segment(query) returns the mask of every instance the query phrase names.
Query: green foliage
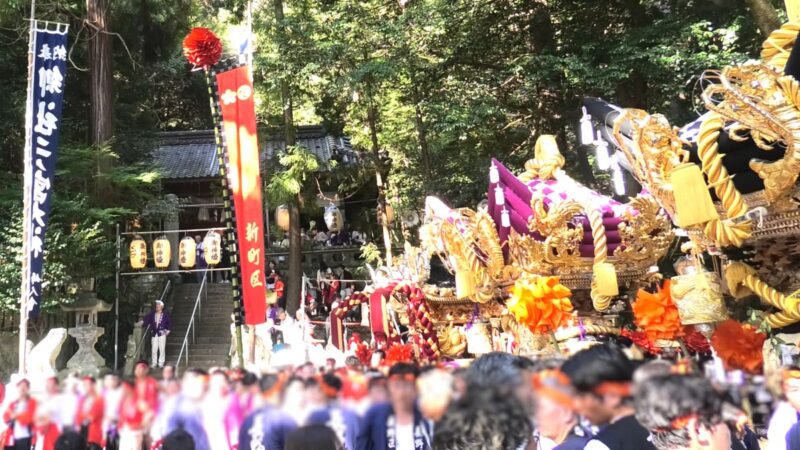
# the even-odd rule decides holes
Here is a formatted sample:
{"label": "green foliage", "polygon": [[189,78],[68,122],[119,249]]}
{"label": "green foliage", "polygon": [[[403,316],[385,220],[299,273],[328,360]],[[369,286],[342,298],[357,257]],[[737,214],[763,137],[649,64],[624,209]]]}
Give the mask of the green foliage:
{"label": "green foliage", "polygon": [[377,266],[381,266],[383,261],[382,256],[382,252],[380,248],[374,243],[370,242],[365,244],[361,246],[361,257],[365,263]]}
{"label": "green foliage", "polygon": [[306,149],[302,147],[294,146],[296,147],[290,147],[278,157],[278,162],[282,170],[278,171],[270,178],[267,190],[271,204],[277,204],[291,202],[295,201],[296,197],[307,189],[307,182],[320,167],[317,157]]}

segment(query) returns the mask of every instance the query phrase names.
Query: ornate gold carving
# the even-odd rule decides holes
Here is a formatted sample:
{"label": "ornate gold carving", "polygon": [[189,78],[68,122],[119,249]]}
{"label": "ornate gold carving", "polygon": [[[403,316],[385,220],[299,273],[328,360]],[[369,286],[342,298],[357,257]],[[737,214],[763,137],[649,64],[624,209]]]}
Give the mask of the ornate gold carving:
{"label": "ornate gold carving", "polygon": [[[504,258],[495,222],[487,213],[464,209],[454,210],[447,218],[427,217],[421,236],[424,248],[431,254],[438,254],[450,269],[469,268],[479,287],[472,300],[483,304],[496,296],[503,296],[506,288],[519,277],[525,275],[559,275],[573,288],[591,288],[593,264],[605,261],[614,265],[621,283],[629,283],[637,279],[665,253],[671,241],[671,225],[665,214],[654,200],[648,197],[636,197],[627,208],[638,210],[624,217],[626,223],[620,226],[621,244],[615,255],[609,258],[601,214],[590,199],[556,201],[546,207],[542,198],[532,198],[531,203],[532,214],[527,227],[532,234],[522,234],[510,229]],[[536,143],[535,158],[526,164],[526,172],[518,177],[526,183],[536,179],[555,179],[566,186],[579,186],[560,169],[565,162],[552,136],[542,136]],[[580,252],[584,231],[582,224],[584,217],[589,217],[594,238],[594,257],[583,257]],[[612,297],[604,298],[596,292],[592,295],[599,309],[606,309]],[[582,186],[574,192],[581,192]]]}
{"label": "ornate gold carving", "polygon": [[753,268],[743,263],[733,261],[725,269],[725,276],[729,291],[736,298],[742,298],[753,293],[761,298],[764,302],[781,310],[781,311],[768,315],[765,319],[769,325],[775,328],[783,327],[800,321],[800,298],[796,296],[787,296],[779,292],[762,281],[758,276]]}
{"label": "ornate gold carving", "polygon": [[682,275],[671,278],[670,291],[671,296],[677,307],[682,324],[687,325],[718,322],[724,320],[727,316],[723,299],[721,281],[716,273],[702,272],[695,274]]}

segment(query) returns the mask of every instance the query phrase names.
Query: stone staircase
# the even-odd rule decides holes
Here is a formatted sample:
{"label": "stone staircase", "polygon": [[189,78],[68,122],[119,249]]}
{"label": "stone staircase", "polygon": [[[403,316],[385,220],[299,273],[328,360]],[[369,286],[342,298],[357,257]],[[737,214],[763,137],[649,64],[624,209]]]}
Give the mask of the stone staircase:
{"label": "stone staircase", "polygon": [[[204,293],[200,305],[201,315],[195,317],[194,332],[195,339],[193,343],[191,331],[188,338],[189,367],[208,369],[215,366],[228,366],[230,361],[228,354],[230,347],[230,318],[233,308],[230,284],[207,284],[207,299]],[[173,307],[171,312],[172,330],[166,342],[166,361],[176,365],[184,338],[186,334],[200,285],[198,282],[175,285],[172,297]],[[180,364],[181,371],[186,368],[185,351]]]}

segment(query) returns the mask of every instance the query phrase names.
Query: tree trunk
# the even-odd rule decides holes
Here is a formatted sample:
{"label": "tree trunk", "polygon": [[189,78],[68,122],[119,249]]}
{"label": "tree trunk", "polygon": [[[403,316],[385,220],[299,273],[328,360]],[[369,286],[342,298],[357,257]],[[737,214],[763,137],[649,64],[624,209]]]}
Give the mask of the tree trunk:
{"label": "tree trunk", "polygon": [[744,2],[750,11],[752,17],[762,34],[766,37],[773,31],[781,27],[781,23],[777,12],[769,0],[744,0]]}
{"label": "tree trunk", "polygon": [[[302,258],[302,243],[300,231],[301,227],[300,218],[300,209],[302,205],[302,197],[299,193],[293,201],[289,202],[290,225],[289,232],[289,262],[286,292],[286,304],[287,312],[293,317],[300,306],[303,277]],[[288,81],[289,74],[283,74],[280,83],[281,97],[283,105],[284,137],[287,148],[296,145],[296,132],[293,117],[293,104],[291,87]],[[273,5],[277,24],[278,35],[285,36],[284,10],[283,0],[275,0]],[[280,54],[285,56],[287,49],[280,47]]]}
{"label": "tree trunk", "polygon": [[418,141],[418,149],[421,157],[424,179],[426,183],[425,192],[429,192],[431,177],[432,173],[431,170],[432,166],[431,161],[427,136],[427,129],[424,120],[424,115],[421,106],[421,98],[414,73],[414,69],[410,67],[411,77],[412,101],[414,102],[415,118],[415,125]]}
{"label": "tree trunk", "polygon": [[[113,135],[113,116],[111,42],[111,36],[108,32],[109,14],[109,6],[110,0],[87,0],[87,20],[91,27],[89,43],[89,80],[90,84],[89,95],[89,143],[98,146],[105,144]],[[111,165],[111,159],[100,156],[97,161],[97,169],[98,175],[107,172]],[[105,191],[102,177],[98,177],[97,192],[102,195]]]}
{"label": "tree trunk", "polygon": [[385,187],[383,181],[383,164],[380,159],[379,144],[377,130],[377,113],[373,99],[372,86],[370,80],[367,80],[367,120],[370,133],[372,150],[376,163],[375,175],[378,193],[378,212],[381,222],[385,251],[385,262],[386,266],[391,267],[393,263],[392,259],[392,244],[387,212],[386,211],[386,200]]}

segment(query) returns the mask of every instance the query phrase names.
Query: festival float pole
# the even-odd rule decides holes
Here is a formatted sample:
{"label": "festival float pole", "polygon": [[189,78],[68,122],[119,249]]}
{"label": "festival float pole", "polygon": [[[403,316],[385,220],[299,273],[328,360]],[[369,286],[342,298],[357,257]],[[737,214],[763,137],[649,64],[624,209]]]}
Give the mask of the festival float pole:
{"label": "festival float pole", "polygon": [[251,326],[261,324],[266,320],[264,225],[260,170],[260,153],[258,147],[254,92],[250,68],[246,66],[216,68],[222,53],[221,41],[209,29],[195,27],[183,42],[184,53],[193,66],[203,68],[206,76],[215,134],[225,209],[225,220],[231,263],[231,284],[233,296],[237,353],[240,366],[244,366],[241,326],[243,322]]}

